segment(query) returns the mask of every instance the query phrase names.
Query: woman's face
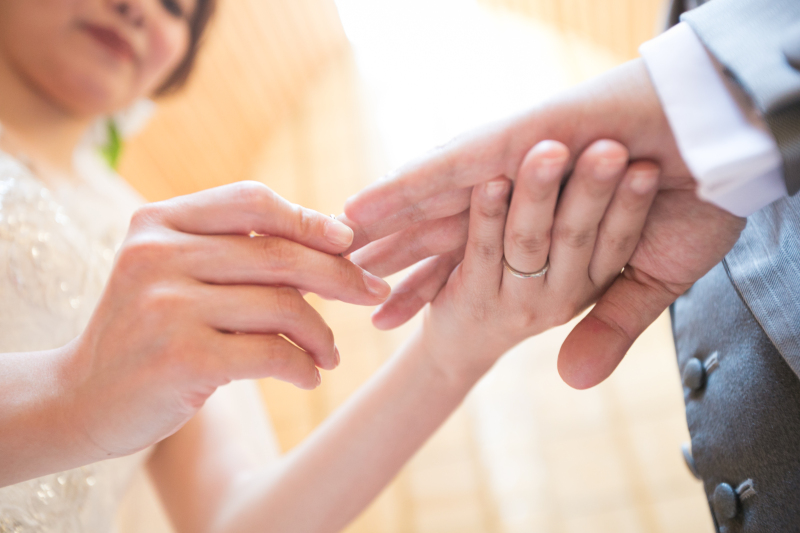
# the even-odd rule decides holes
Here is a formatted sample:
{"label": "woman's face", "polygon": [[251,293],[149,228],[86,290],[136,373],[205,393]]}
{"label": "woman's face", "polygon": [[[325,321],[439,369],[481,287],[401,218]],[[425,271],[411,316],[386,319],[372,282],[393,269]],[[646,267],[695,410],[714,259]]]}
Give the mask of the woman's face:
{"label": "woman's face", "polygon": [[71,113],[84,116],[108,113],[124,108],[139,98],[152,95],[180,63],[188,49],[190,36],[190,20],[197,0],[1,0],[0,9],[0,58],[39,92]]}

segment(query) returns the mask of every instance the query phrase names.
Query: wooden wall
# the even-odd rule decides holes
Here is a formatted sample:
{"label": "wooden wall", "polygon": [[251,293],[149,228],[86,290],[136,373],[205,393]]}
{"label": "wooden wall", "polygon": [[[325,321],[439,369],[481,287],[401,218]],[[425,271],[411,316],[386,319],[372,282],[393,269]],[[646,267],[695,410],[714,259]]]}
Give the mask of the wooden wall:
{"label": "wooden wall", "polygon": [[667,4],[662,0],[478,0],[482,4],[518,13],[549,25],[564,33],[577,36],[610,51],[622,60],[632,59],[638,56],[638,46],[643,42],[652,38],[663,28]]}
{"label": "wooden wall", "polygon": [[187,90],[158,102],[159,110],[146,132],[127,144],[120,171],[148,200],[158,200],[252,177],[252,165],[265,142],[297,108],[310,84],[330,62],[348,51],[349,47],[333,0],[223,0],[204,47],[200,54],[197,68]]}

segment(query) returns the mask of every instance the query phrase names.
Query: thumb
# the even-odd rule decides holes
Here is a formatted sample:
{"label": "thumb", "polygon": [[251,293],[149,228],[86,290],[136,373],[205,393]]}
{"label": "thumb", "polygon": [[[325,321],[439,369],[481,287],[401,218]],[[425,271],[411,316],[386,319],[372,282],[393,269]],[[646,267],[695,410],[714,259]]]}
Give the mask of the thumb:
{"label": "thumb", "polygon": [[629,266],[600,299],[592,310],[572,330],[561,347],[558,360],[558,371],[563,380],[569,385],[577,389],[587,389],[604,381],[617,367],[633,343],[660,315],[667,307],[689,288],[690,284],[666,284]]}

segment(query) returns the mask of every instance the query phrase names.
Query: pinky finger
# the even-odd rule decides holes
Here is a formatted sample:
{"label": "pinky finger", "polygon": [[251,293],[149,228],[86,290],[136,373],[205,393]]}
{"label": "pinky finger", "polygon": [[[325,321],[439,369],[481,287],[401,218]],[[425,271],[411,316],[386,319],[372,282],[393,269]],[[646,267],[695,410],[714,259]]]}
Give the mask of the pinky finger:
{"label": "pinky finger", "polygon": [[617,277],[632,255],[639,241],[648,213],[656,194],[660,168],[656,164],[646,161],[641,161],[630,164],[611,201],[601,222],[595,247],[589,269],[589,276],[595,286],[604,290]]}
{"label": "pinky finger", "polygon": [[376,328],[383,330],[393,329],[403,324],[412,318],[428,303],[434,300],[441,289],[447,282],[451,273],[464,257],[464,246],[458,250],[430,258],[420,263],[398,286],[394,288],[389,299],[380,306],[372,315],[372,321]]}
{"label": "pinky finger", "polygon": [[219,348],[216,353],[225,355],[215,362],[218,370],[227,380],[273,378],[290,383],[302,389],[312,390],[321,384],[321,376],[310,354],[306,352],[279,335],[269,334],[252,334],[218,333]]}

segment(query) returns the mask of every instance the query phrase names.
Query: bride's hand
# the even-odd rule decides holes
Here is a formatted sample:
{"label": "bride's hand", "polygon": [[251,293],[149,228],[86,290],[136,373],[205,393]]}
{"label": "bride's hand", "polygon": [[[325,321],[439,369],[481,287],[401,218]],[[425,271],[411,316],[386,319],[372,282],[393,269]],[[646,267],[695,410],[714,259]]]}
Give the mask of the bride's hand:
{"label": "bride's hand", "polygon": [[[318,368],[334,369],[340,360],[330,328],[301,295],[300,290],[356,304],[374,305],[383,301],[391,291],[385,283],[338,255],[352,242],[352,231],[334,219],[289,203],[259,183],[244,182],[145,206],[134,217],[101,300],[85,332],[68,346],[68,377],[73,399],[67,407],[70,421],[91,444],[110,456],[123,455],[155,443],[175,432],[197,411],[216,388],[234,379],[274,377],[310,390],[320,383]],[[264,236],[250,237],[251,231]]]}
{"label": "bride's hand", "polygon": [[[424,319],[423,335],[432,357],[440,358],[441,366],[453,372],[482,373],[504,352],[521,340],[568,321],[587,308],[617,277],[636,247],[649,209],[657,190],[658,167],[650,162],[628,163],[628,152],[621,144],[611,141],[597,141],[582,154],[559,199],[560,178],[565,174],[569,154],[565,145],[545,140],[528,153],[521,166],[510,203],[511,182],[503,177],[473,187],[467,243],[461,261],[441,289],[434,283],[429,289],[438,291]],[[441,279],[443,258],[432,258],[408,278],[410,286],[425,286],[424,279]],[[527,278],[517,277],[503,265],[504,254],[508,265],[518,272],[534,273],[549,265],[543,276]],[[393,313],[390,305],[378,312],[376,323],[381,321],[380,313]],[[450,253],[449,261],[458,261],[462,252]],[[403,306],[402,289],[397,297]]]}

